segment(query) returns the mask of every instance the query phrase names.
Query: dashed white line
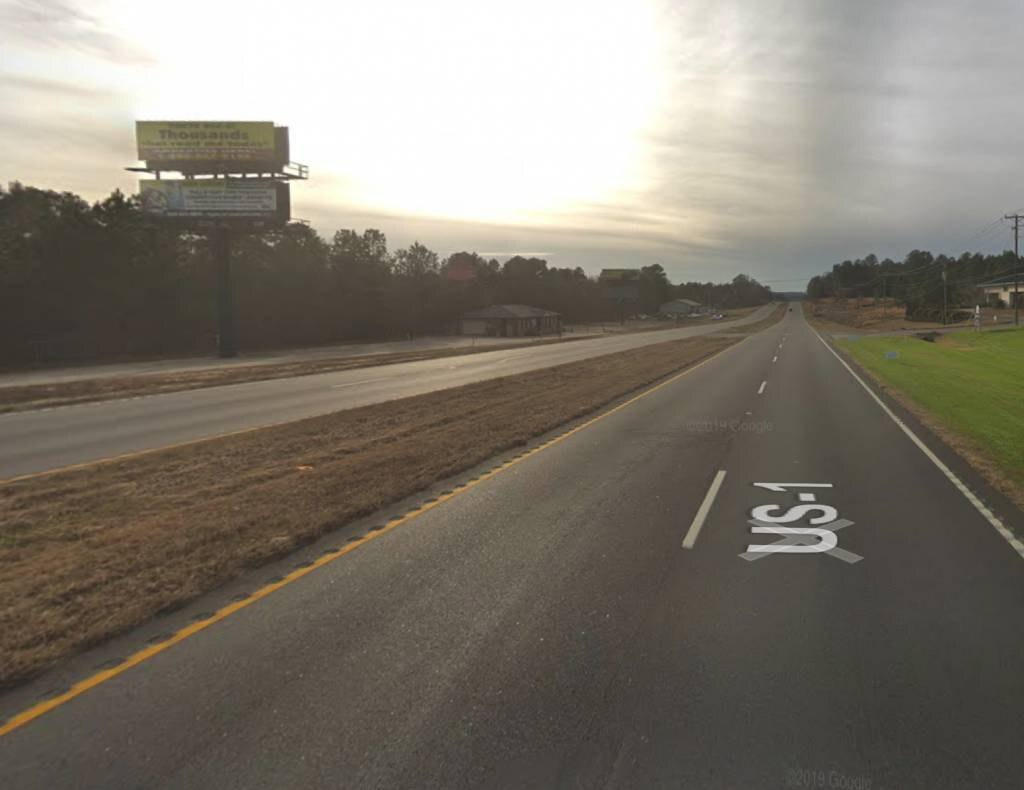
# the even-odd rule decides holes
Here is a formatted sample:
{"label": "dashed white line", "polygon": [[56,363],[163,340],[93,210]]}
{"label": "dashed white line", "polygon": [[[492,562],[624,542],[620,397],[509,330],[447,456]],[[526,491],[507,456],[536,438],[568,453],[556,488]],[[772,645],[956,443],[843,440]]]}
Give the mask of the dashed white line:
{"label": "dashed white line", "polygon": [[779,355],[775,355],[773,358],[772,362],[775,363],[777,362],[778,356]]}
{"label": "dashed white line", "polygon": [[762,381],[758,390],[757,393],[759,395],[763,394],[766,388],[767,383],[766,380]]}
{"label": "dashed white line", "polygon": [[682,547],[686,549],[692,549],[698,537],[702,527],[708,515],[726,474],[726,470],[719,470],[716,474],[707,493],[690,526],[682,542]]}
{"label": "dashed white line", "polygon": [[1024,559],[1024,545],[981,501],[930,449],[875,393],[838,353],[812,328],[815,334],[821,342],[865,390],[880,407],[922,452],[963,495],[970,503],[1010,545],[1020,556]]}

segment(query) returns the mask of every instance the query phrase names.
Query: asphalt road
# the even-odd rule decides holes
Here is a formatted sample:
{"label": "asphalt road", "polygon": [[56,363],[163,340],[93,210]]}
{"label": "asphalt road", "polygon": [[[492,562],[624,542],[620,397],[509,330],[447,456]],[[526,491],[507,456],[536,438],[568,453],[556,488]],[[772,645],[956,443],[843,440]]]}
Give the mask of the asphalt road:
{"label": "asphalt road", "polygon": [[[7,788],[103,787],[639,787],[1018,788],[1024,775],[1021,722],[1024,703],[1024,559],[810,331],[797,307],[785,320],[663,387],[485,480],[209,628],[0,738],[0,786]],[[798,504],[831,506],[780,526],[809,528],[808,519],[820,516],[839,543],[828,552],[746,555],[751,545],[827,546],[826,538],[752,533],[750,519],[780,517]],[[0,715],[9,713],[147,633],[142,631],[0,700]],[[154,628],[220,604],[215,595]],[[951,470],[984,495],[986,488],[955,460]],[[1020,529],[1020,512],[1002,511],[1006,525]],[[722,482],[708,508],[701,508],[717,479]],[[259,584],[271,570],[239,583]]]}
{"label": "asphalt road", "polygon": [[774,307],[769,304],[748,316],[734,321],[641,333],[614,335],[577,342],[498,350],[465,356],[250,383],[0,415],[0,480],[256,427],[298,419],[574,361],[674,339],[718,331],[727,326],[741,326],[763,319]]}
{"label": "asphalt road", "polygon": [[[130,376],[154,373],[173,373],[311,361],[317,361],[391,353],[490,346],[497,349],[511,344],[521,344],[529,338],[476,337],[452,335],[436,336],[429,335],[409,340],[380,341],[245,352],[234,358],[220,358],[213,356],[174,358],[113,363],[86,364],[15,371],[0,371],[0,387],[63,383],[91,379]],[[566,336],[589,336],[596,333],[585,329]]]}

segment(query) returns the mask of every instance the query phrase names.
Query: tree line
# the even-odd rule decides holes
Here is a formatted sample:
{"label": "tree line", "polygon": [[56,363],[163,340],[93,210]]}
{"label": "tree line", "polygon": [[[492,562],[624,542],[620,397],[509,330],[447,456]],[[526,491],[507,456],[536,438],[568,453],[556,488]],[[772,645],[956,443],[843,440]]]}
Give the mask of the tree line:
{"label": "tree line", "polygon": [[943,306],[944,291],[949,308],[972,307],[979,301],[978,284],[1011,274],[1014,266],[1014,252],[1008,251],[993,255],[966,252],[957,257],[914,249],[901,262],[887,258],[880,260],[873,253],[862,259],[847,260],[833,266],[831,271],[811,278],[807,287],[808,298],[836,297],[841,298],[869,297],[892,298],[897,303],[906,305],[908,317],[930,319],[940,317]]}
{"label": "tree line", "polygon": [[[206,353],[214,348],[216,327],[216,264],[207,237],[170,228],[143,212],[136,198],[117,191],[93,205],[72,193],[42,190],[15,183],[0,191],[0,364],[18,364],[39,359],[97,358],[141,354]],[[464,250],[443,258],[419,242],[391,251],[381,230],[340,230],[327,240],[305,224],[295,222],[263,234],[237,234],[232,245],[235,314],[241,348],[269,348],[415,336],[422,333],[451,331],[459,314],[491,304],[520,303],[557,311],[567,323],[613,320],[619,309],[605,298],[600,283],[579,268],[555,268],[540,258],[515,256],[503,262]],[[662,303],[681,296],[727,308],[768,302],[771,291],[742,274],[727,284],[671,284],[662,266],[657,264],[642,268],[639,301],[630,311],[654,314]]]}

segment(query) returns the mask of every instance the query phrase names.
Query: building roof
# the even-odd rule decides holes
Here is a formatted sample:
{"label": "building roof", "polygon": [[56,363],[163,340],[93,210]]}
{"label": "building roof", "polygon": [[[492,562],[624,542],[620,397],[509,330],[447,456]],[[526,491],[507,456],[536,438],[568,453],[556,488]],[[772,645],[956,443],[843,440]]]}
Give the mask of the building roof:
{"label": "building roof", "polygon": [[[999,287],[1012,286],[1014,283],[1014,276],[1013,274],[984,283],[980,283],[978,287]],[[1022,271],[1020,276],[1018,279],[1023,291],[1024,289],[1024,271]]]}
{"label": "building roof", "polygon": [[699,302],[684,298],[679,298],[660,305],[659,311],[666,311],[676,309],[690,309],[701,306]]}
{"label": "building roof", "polygon": [[494,305],[469,312],[462,315],[461,319],[499,319],[552,317],[561,315],[559,313],[552,311],[525,305],[510,304],[512,305]]}

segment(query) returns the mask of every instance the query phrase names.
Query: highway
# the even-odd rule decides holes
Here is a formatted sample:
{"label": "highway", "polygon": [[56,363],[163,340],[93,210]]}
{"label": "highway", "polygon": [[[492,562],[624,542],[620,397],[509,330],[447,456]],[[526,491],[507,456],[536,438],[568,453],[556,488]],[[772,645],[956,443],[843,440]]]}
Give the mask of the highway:
{"label": "highway", "polygon": [[767,305],[748,316],[732,321],[648,332],[614,335],[574,342],[495,351],[469,355],[306,376],[91,403],[0,415],[0,480],[257,427],[289,421],[570,362],[678,338],[689,337],[753,323],[769,315],[774,305]]}
{"label": "highway", "polygon": [[[908,417],[904,428],[807,325],[798,306],[779,323],[613,412],[476,482],[469,474],[436,486],[455,493],[279,589],[0,737],[0,786],[5,788],[556,787],[833,788],[1018,788],[1024,776],[1024,638],[1024,552],[1021,516]],[[397,506],[346,528],[285,563],[267,568],[0,698],[0,721],[162,632],[172,631],[399,512]]]}

